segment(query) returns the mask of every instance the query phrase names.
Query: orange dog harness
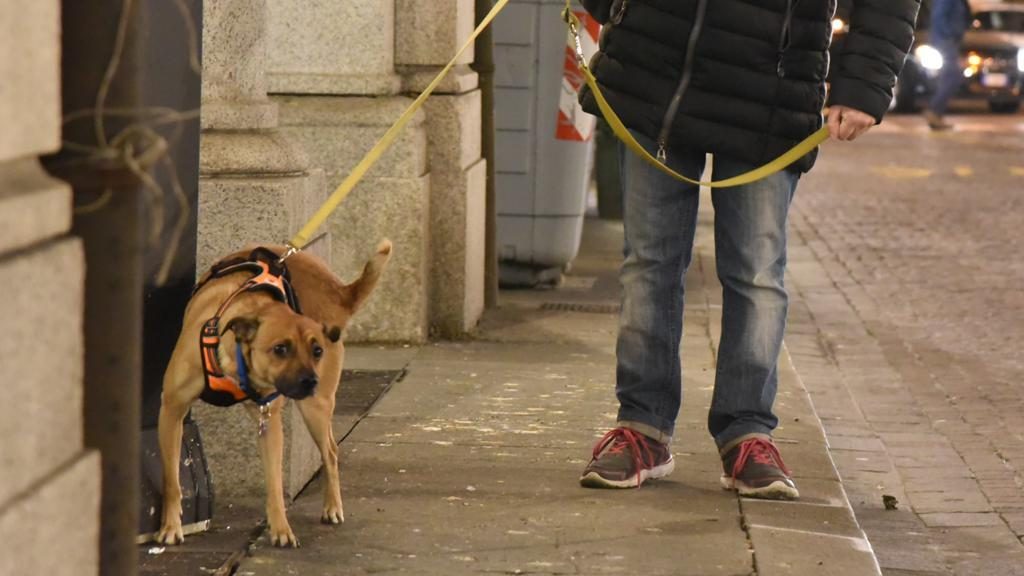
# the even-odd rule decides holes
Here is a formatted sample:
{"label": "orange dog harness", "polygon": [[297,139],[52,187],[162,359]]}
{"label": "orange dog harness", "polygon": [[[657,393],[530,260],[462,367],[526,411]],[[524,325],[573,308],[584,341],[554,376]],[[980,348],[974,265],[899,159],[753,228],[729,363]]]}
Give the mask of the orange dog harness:
{"label": "orange dog harness", "polygon": [[253,275],[230,295],[220,306],[214,316],[205,322],[200,335],[200,348],[205,384],[200,398],[210,404],[218,406],[230,406],[249,399],[261,406],[267,405],[279,396],[279,391],[262,397],[249,385],[248,368],[241,343],[236,343],[236,359],[238,380],[226,375],[220,365],[218,351],[221,340],[220,319],[236,297],[245,292],[264,290],[268,292],[276,299],[286,303],[298,313],[300,308],[290,282],[290,276],[287,269],[276,254],[265,248],[257,248],[247,258],[221,262],[213,266],[209,274],[193,290],[194,296],[209,280],[244,271],[249,272]]}

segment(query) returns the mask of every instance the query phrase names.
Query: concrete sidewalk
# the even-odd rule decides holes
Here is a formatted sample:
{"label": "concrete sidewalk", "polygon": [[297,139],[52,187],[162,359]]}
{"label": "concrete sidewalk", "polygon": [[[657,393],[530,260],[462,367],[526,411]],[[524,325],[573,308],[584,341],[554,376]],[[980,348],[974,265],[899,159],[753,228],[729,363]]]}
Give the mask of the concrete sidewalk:
{"label": "concrete sidewalk", "polygon": [[715,346],[719,333],[720,288],[715,277],[710,212],[702,211],[694,263],[687,279],[686,329],[683,346],[685,399],[674,446],[677,468],[670,478],[629,491],[598,491],[579,488],[578,477],[589,458],[593,443],[615,423],[614,355],[621,226],[588,220],[583,251],[563,286],[556,290],[502,293],[502,307],[489,313],[473,341],[434,344],[418,350],[350,347],[346,368],[373,370],[406,369],[407,373],[343,441],[340,450],[346,521],[341,527],[320,526],[320,485],[315,480],[291,506],[288,516],[303,548],[279,551],[260,538],[235,573],[240,575],[327,574],[496,574],[865,575],[878,573],[877,562],[852,513],[830,457],[820,423],[786,353],[780,367],[777,440],[802,494],[800,503],[747,501],[719,488],[720,461],[704,426],[713,383]]}

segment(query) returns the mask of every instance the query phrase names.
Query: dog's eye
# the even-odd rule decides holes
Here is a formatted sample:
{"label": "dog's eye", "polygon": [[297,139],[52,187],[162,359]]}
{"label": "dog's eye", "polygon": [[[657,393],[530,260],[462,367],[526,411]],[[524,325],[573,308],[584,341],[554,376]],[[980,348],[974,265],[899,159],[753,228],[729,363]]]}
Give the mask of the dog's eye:
{"label": "dog's eye", "polygon": [[312,349],[312,354],[314,358],[318,359],[322,357],[323,353],[323,349],[322,347],[318,345],[314,345]]}
{"label": "dog's eye", "polygon": [[289,348],[287,344],[279,344],[274,346],[273,351],[274,354],[279,357],[286,357],[289,352]]}

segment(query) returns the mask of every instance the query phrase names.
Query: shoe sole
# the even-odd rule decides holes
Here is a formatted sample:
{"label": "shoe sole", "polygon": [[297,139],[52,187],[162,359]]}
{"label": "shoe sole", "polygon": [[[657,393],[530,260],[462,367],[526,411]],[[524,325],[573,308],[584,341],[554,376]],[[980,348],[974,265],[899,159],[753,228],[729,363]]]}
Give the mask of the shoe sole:
{"label": "shoe sole", "polygon": [[767,486],[756,488],[748,485],[729,476],[723,475],[720,480],[723,489],[736,492],[743,497],[778,500],[795,500],[799,499],[799,492],[796,488],[791,486],[780,480],[773,482]]}
{"label": "shoe sole", "polygon": [[589,488],[601,488],[622,489],[637,488],[648,480],[654,480],[668,476],[674,469],[674,459],[670,457],[666,463],[649,469],[640,470],[639,475],[639,484],[636,475],[624,480],[610,480],[601,476],[596,472],[590,472],[584,475],[580,479],[581,486]]}

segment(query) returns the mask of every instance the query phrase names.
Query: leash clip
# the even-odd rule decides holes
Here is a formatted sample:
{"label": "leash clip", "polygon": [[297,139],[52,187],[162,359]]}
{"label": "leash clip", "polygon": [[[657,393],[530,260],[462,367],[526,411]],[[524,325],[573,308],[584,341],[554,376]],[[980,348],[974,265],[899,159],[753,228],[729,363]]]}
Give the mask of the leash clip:
{"label": "leash clip", "polygon": [[577,61],[581,67],[586,67],[586,57],[583,50],[581,37],[579,27],[579,21],[568,4],[562,13],[563,19],[567,24],[574,40],[576,56]]}
{"label": "leash clip", "polygon": [[304,249],[312,246],[327,236],[328,232],[323,232],[311,240],[303,245],[303,248],[297,248],[290,242],[284,242],[287,249],[279,258],[276,263],[279,266],[283,264],[287,258],[302,251]]}
{"label": "leash clip", "polygon": [[297,253],[301,251],[301,249],[296,247],[289,243],[286,243],[287,249],[279,258],[276,264],[280,265],[284,263],[286,259]]}

